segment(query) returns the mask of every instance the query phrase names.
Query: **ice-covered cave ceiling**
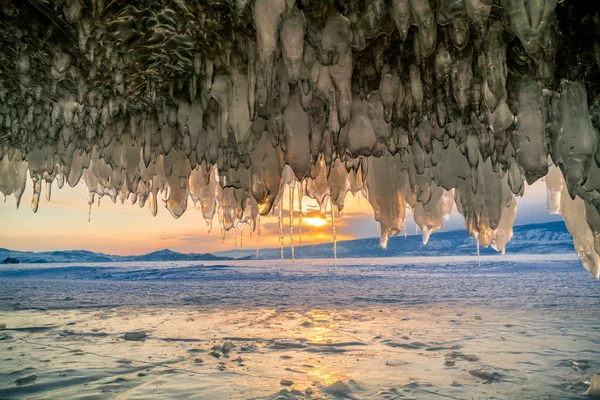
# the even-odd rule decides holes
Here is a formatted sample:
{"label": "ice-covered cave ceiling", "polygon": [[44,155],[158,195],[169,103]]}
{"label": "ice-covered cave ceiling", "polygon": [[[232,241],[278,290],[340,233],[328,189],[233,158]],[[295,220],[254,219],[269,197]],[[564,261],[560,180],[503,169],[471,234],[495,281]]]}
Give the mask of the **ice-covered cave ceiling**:
{"label": "ice-covered cave ceiling", "polygon": [[381,245],[403,229],[406,207],[410,207],[426,241],[454,206],[464,216],[466,229],[481,245],[503,250],[511,236],[516,210],[515,197],[524,193],[524,183],[546,178],[549,213],[561,213],[574,239],[576,252],[583,266],[597,278],[600,273],[600,154],[597,149],[600,120],[600,2],[566,0],[188,0],[0,0],[0,191],[16,198],[17,208],[28,179],[35,190],[30,204],[35,213],[44,184],[48,199],[53,181],[59,187],[86,182],[89,203],[103,196],[148,206],[153,216],[162,202],[176,219],[186,211],[189,197],[209,222],[216,216],[224,232],[244,223],[256,229],[260,214],[278,213],[281,227],[284,186],[290,186],[290,204],[294,196],[315,198],[325,212],[329,203],[333,217],[342,212],[346,194],[360,192],[368,198],[381,229]]}

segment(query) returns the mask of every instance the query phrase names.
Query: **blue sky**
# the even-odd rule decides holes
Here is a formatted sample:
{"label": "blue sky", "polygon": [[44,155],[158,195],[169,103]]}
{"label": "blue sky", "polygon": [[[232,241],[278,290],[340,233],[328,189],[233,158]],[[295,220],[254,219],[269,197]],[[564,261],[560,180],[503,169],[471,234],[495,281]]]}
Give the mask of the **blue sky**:
{"label": "blue sky", "polygon": [[[165,248],[183,252],[211,252],[230,249],[235,245],[234,232],[229,232],[224,244],[221,244],[220,229],[215,219],[214,227],[210,233],[201,213],[189,202],[188,209],[180,219],[174,219],[166,209],[160,206],[157,217],[152,217],[147,206],[143,209],[126,201],[123,205],[118,201],[114,205],[108,197],[102,198],[100,206],[94,204],[89,222],[85,186],[81,183],[73,189],[66,185],[59,191],[54,185],[50,203],[43,195],[36,215],[29,206],[32,192],[29,182],[22,199],[20,208],[16,209],[14,196],[8,197],[4,203],[0,200],[0,247],[17,250],[40,251],[67,249],[82,249],[121,255],[140,254]],[[377,227],[368,200],[359,195],[355,198],[349,193],[343,217],[337,222],[337,240],[378,236]],[[555,215],[549,216],[546,210],[546,191],[544,182],[540,181],[527,188],[523,198],[518,199],[518,210],[515,225],[556,220],[561,218]],[[276,216],[261,218],[261,247],[278,247],[278,221]],[[331,228],[329,224],[319,227],[304,224],[303,244],[331,241]],[[454,209],[449,220],[444,222],[443,230],[464,229],[464,219]],[[238,245],[241,236],[244,247],[256,247],[256,234],[251,236],[249,226],[238,233]],[[314,213],[318,208],[315,201],[304,197],[304,209]],[[407,230],[409,234],[416,232],[412,214],[407,214]],[[284,216],[287,233],[288,219],[286,210]],[[298,241],[298,227],[295,227],[297,245]]]}

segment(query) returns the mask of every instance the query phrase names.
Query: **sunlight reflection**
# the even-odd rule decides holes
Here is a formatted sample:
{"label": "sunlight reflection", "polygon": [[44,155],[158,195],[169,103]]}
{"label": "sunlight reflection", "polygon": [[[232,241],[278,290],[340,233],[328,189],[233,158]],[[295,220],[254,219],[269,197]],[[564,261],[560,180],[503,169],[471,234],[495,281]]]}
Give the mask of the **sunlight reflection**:
{"label": "sunlight reflection", "polygon": [[312,370],[308,372],[309,375],[319,380],[322,384],[326,385],[330,385],[336,382],[341,379],[340,374],[335,372],[327,372],[323,370],[315,369],[317,370]]}
{"label": "sunlight reflection", "polygon": [[324,343],[328,343],[332,342],[331,333],[330,329],[325,327],[313,327],[307,338],[309,341],[313,342]]}

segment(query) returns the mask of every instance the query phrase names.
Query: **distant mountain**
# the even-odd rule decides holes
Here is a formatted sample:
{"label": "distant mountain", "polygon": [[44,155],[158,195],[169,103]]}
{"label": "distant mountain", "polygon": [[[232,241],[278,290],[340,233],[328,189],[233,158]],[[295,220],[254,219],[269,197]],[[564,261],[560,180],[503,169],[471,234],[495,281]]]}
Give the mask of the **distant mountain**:
{"label": "distant mountain", "polygon": [[208,261],[231,260],[231,257],[220,256],[216,256],[212,254],[192,253],[186,254],[176,252],[166,249],[138,256],[125,256],[111,255],[81,250],[74,250],[43,252],[24,252],[16,251],[0,248],[0,260],[7,258],[15,259],[22,263],[30,264],[33,263],[83,263],[106,262],[137,262],[160,261]]}
{"label": "distant mountain", "polygon": [[[427,245],[423,245],[421,235],[399,236],[391,237],[388,242],[388,250],[383,250],[379,245],[379,238],[369,238],[337,242],[337,256],[343,258],[422,256],[476,255],[476,241],[463,230],[436,233],[431,236]],[[7,258],[17,259],[21,263],[67,263],[176,261],[220,261],[244,258],[254,259],[255,250],[233,250],[211,254],[192,253],[186,254],[166,249],[139,256],[119,256],[80,250],[44,252],[20,252],[0,248],[0,260]],[[515,226],[513,238],[507,244],[506,252],[510,254],[569,254],[574,251],[572,239],[563,221]],[[299,246],[295,248],[295,257],[299,259],[322,258],[331,258],[333,254],[333,243]],[[280,248],[260,249],[260,259],[278,259],[280,255]],[[493,255],[498,253],[491,248],[480,248],[481,254]],[[291,257],[291,249],[287,246],[284,251],[286,259]]]}
{"label": "distant mountain", "polygon": [[[432,234],[427,245],[423,245],[421,235],[400,236],[390,237],[387,250],[380,249],[379,238],[371,238],[343,241],[337,242],[337,256],[341,258],[420,256],[476,255],[477,250],[476,241],[463,229]],[[506,254],[569,254],[574,252],[573,241],[563,221],[515,226],[513,236],[506,246]],[[295,258],[301,259],[316,258],[328,258],[333,256],[333,243],[328,243],[313,245],[308,245],[295,247]],[[278,259],[280,255],[280,248],[260,249],[259,259]],[[233,250],[214,254],[221,256],[240,257],[240,250]],[[493,255],[498,253],[490,247],[480,249],[481,254]],[[287,246],[284,250],[285,259],[291,258],[291,249]],[[248,256],[254,254],[254,250],[243,251],[242,256]]]}
{"label": "distant mountain", "polygon": [[221,257],[208,253],[187,253],[189,254],[180,253],[167,249],[160,250],[150,253],[144,255],[124,257],[118,261],[207,261],[230,260],[230,257]]}

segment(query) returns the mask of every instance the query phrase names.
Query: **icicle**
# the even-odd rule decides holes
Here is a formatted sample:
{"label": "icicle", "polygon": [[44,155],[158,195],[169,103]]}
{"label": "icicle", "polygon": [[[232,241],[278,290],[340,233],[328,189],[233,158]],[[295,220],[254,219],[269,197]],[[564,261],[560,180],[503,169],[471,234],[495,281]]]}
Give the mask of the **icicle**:
{"label": "icicle", "polygon": [[100,208],[101,198],[100,196],[98,199],[98,208]]}
{"label": "icicle", "polygon": [[51,191],[52,181],[46,181],[46,190],[45,192],[47,201],[50,201],[51,199]]}
{"label": "icicle", "polygon": [[291,250],[292,262],[295,262],[294,236],[293,225],[293,221],[294,199],[294,180],[289,187],[289,208],[288,212],[289,216],[289,226],[290,238]]}
{"label": "icicle", "polygon": [[88,224],[91,220],[91,213],[92,205],[94,204],[95,200],[95,193],[89,192],[87,192],[87,200],[89,208],[88,211]]}
{"label": "icicle", "polygon": [[336,221],[337,205],[335,205],[332,201],[331,204],[331,209],[332,229],[333,243],[334,263],[334,267],[337,267],[337,244],[336,225]]}
{"label": "icicle", "polygon": [[243,256],[243,232],[244,226],[242,226],[242,228],[240,230],[240,256]]}
{"label": "icicle", "polygon": [[258,230],[257,231],[256,251],[256,259],[260,258],[259,257],[260,239],[261,221],[261,217],[259,213],[257,216],[257,222],[256,220]]}
{"label": "icicle", "polygon": [[406,239],[407,235],[406,220],[406,218],[403,222],[403,228],[404,236]]}
{"label": "icicle", "polygon": [[33,196],[31,202],[31,207],[34,213],[36,213],[38,209],[41,190],[41,180],[37,179],[38,178],[33,178]]}
{"label": "icicle", "polygon": [[150,186],[149,200],[149,204],[150,210],[152,215],[156,217],[158,209],[157,204],[157,199],[156,192],[153,187],[154,185],[154,180],[152,180]]}
{"label": "icicle", "polygon": [[226,231],[224,227],[225,225],[225,217],[223,208],[222,204],[219,204],[218,211],[218,219],[221,230],[221,247],[224,247],[225,243]]}
{"label": "icicle", "polygon": [[476,240],[477,244],[476,246],[477,248],[477,253],[478,267],[481,267],[480,252],[480,245],[479,240]]}
{"label": "icicle", "polygon": [[234,248],[236,249],[238,248],[237,243],[237,239],[238,235],[237,234],[238,231],[237,224],[234,228]]}
{"label": "icicle", "polygon": [[303,188],[302,181],[300,181],[298,185],[298,193],[299,213],[299,245],[302,246],[302,227],[303,209],[302,205],[303,195]]}
{"label": "icicle", "polygon": [[284,238],[283,217],[283,196],[281,196],[280,202],[278,206],[278,216],[279,230],[280,252],[280,258],[282,262],[284,258]]}

